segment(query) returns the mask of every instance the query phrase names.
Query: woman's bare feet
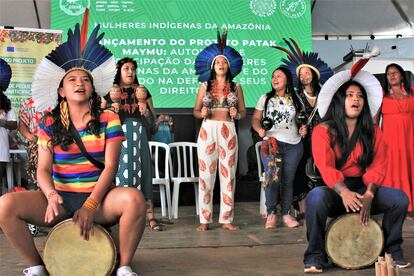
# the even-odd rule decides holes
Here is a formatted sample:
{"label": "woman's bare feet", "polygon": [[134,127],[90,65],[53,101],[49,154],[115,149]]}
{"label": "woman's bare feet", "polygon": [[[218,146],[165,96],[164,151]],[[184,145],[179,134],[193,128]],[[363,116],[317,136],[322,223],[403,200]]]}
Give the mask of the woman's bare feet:
{"label": "woman's bare feet", "polygon": [[230,223],[225,223],[227,224],[223,224],[222,227],[223,229],[231,231],[235,231],[240,230],[240,227],[232,224]]}
{"label": "woman's bare feet", "polygon": [[209,230],[209,224],[201,224],[197,227],[197,231],[203,232]]}

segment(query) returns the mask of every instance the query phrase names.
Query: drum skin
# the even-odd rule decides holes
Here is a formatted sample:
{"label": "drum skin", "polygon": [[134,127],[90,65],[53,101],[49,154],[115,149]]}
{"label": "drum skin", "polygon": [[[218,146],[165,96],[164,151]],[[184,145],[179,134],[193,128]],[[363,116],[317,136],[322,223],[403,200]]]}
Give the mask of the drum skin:
{"label": "drum skin", "polygon": [[69,276],[80,275],[84,276],[101,275],[110,275],[114,267],[116,258],[116,249],[111,237],[105,229],[98,225],[94,224],[94,234],[90,236],[89,240],[84,240],[80,233],[80,226],[73,223],[72,219],[68,219],[56,225],[49,233],[45,245],[43,253],[43,258],[46,268],[51,276]]}
{"label": "drum skin", "polygon": [[339,217],[331,223],[327,231],[326,238],[326,251],[328,255],[335,264],[346,269],[359,269],[373,264],[382,251],[384,240],[383,234],[380,226],[372,217],[369,221],[367,226],[360,223],[360,216],[357,212],[356,214],[349,214]]}

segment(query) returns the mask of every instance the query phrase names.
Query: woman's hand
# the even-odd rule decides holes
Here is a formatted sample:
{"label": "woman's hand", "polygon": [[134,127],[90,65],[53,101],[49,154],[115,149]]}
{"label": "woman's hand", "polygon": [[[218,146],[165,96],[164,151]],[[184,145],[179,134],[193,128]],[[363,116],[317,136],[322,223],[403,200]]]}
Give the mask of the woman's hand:
{"label": "woman's hand", "polygon": [[229,116],[230,114],[231,119],[233,119],[237,116],[237,112],[238,112],[236,108],[234,107],[230,107],[229,112]]}
{"label": "woman's hand", "polygon": [[306,125],[302,125],[299,129],[299,134],[303,139],[307,134],[307,127]]}
{"label": "woman's hand", "polygon": [[372,201],[373,201],[374,195],[373,193],[367,190],[364,194],[361,200],[362,202],[362,207],[360,213],[360,220],[361,224],[367,225],[369,221],[370,217]]}
{"label": "woman's hand", "polygon": [[89,240],[90,235],[93,235],[93,224],[95,211],[92,210],[84,207],[82,207],[74,213],[73,219],[74,223],[79,225],[80,229],[80,234],[85,240]]}
{"label": "woman's hand", "polygon": [[266,131],[262,128],[260,128],[258,132],[259,136],[262,138],[266,136]]}
{"label": "woman's hand", "polygon": [[142,102],[141,100],[139,103],[138,101],[139,108],[139,112],[140,110],[141,115],[144,115],[147,109],[147,105],[145,101]]}
{"label": "woman's hand", "polygon": [[63,204],[63,200],[61,196],[59,194],[55,193],[48,199],[48,205],[45,214],[44,221],[47,223],[51,223],[59,214],[59,205],[61,205]]}
{"label": "woman's hand", "polygon": [[208,117],[209,113],[209,109],[206,107],[204,105],[201,109],[201,115],[203,119],[204,117],[204,119]]}
{"label": "woman's hand", "polygon": [[363,197],[363,196],[357,193],[352,191],[347,188],[344,188],[340,194],[341,197],[345,208],[348,213],[350,209],[352,212],[356,212],[360,210],[363,205],[361,201],[361,200]]}
{"label": "woman's hand", "polygon": [[120,108],[120,104],[118,103],[112,103],[111,105],[116,113],[118,113]]}

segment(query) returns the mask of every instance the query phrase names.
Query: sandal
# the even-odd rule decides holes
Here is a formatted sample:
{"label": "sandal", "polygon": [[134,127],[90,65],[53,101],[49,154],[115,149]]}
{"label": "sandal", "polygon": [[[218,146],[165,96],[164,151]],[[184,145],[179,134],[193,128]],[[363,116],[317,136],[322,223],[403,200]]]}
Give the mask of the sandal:
{"label": "sandal", "polygon": [[151,218],[150,220],[149,218],[147,225],[151,230],[156,231],[161,231],[163,230],[162,225],[158,223],[158,222],[155,218]]}

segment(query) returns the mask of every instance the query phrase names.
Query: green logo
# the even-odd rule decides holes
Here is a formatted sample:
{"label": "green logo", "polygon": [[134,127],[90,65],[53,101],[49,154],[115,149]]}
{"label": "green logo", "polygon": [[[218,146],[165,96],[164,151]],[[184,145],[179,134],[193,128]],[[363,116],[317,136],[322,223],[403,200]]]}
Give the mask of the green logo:
{"label": "green logo", "polygon": [[90,0],[60,0],[60,9],[65,13],[72,16],[77,16],[83,14],[85,9],[90,7]]}
{"label": "green logo", "polygon": [[299,17],[303,16],[306,10],[306,5],[305,0],[281,0],[280,3],[280,8],[282,12],[286,17],[293,18],[299,18]]}
{"label": "green logo", "polygon": [[263,17],[268,17],[274,14],[276,7],[276,5],[275,0],[251,0],[250,3],[250,8],[253,13],[258,16]]}

